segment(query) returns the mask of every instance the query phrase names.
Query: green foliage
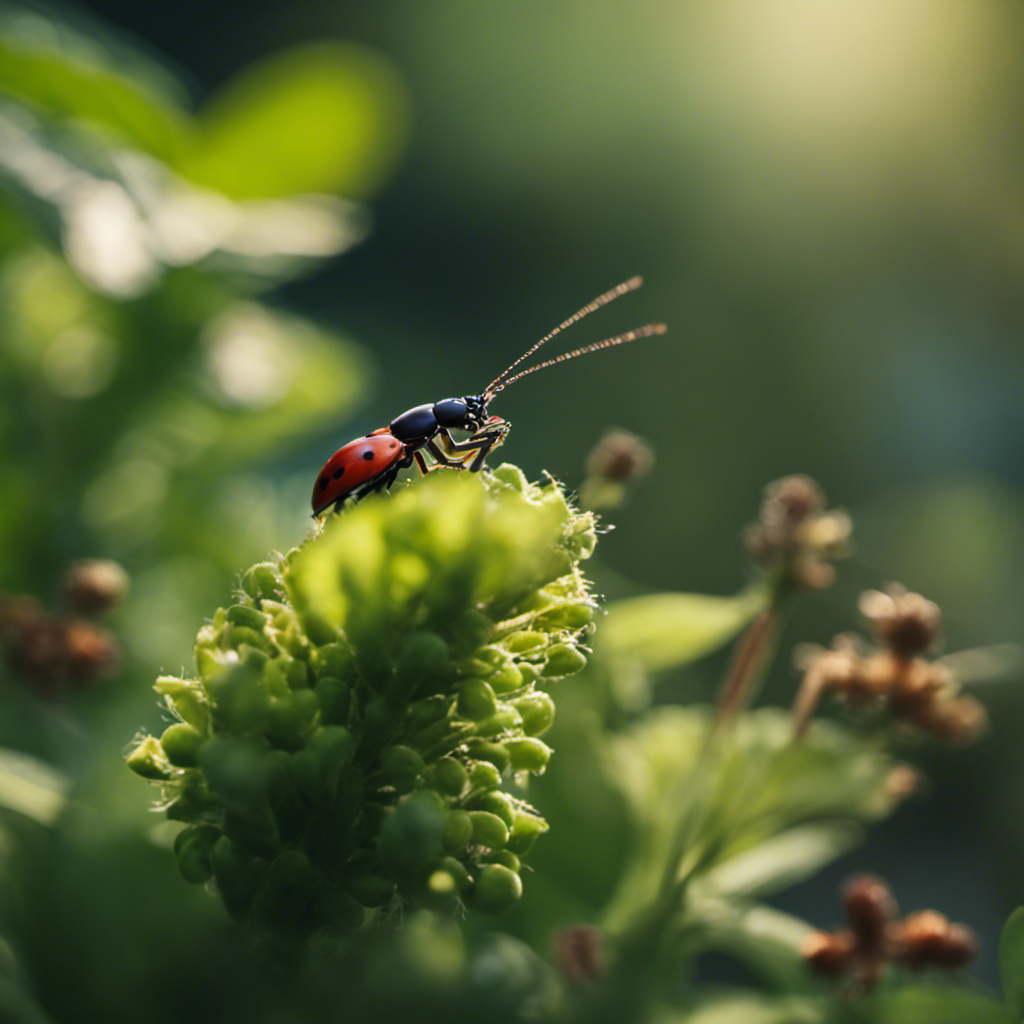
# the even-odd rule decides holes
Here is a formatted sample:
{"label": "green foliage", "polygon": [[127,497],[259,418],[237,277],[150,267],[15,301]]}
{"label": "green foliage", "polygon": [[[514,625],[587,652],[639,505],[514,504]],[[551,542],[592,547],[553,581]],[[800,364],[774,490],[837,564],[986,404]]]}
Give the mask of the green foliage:
{"label": "green foliage", "polygon": [[440,473],[382,499],[366,501],[331,519],[321,532],[283,558],[256,565],[243,575],[237,604],[218,610],[196,639],[197,679],[160,678],[155,687],[179,721],[160,737],[140,736],[128,758],[129,768],[159,785],[168,818],[188,824],[175,846],[185,880],[202,884],[212,877],[231,912],[276,929],[302,933],[327,925],[346,928],[363,924],[366,909],[382,908],[389,916],[415,906],[442,908],[462,900],[488,913],[503,910],[522,896],[519,858],[548,826],[524,799],[500,791],[502,772],[542,774],[552,751],[534,735],[552,724],[555,703],[537,686],[579,669],[586,662],[578,649],[585,616],[566,627],[566,612],[591,603],[576,563],[591,554],[595,538],[593,516],[573,511],[554,482],[529,486],[515,467],[502,466],[491,479]]}

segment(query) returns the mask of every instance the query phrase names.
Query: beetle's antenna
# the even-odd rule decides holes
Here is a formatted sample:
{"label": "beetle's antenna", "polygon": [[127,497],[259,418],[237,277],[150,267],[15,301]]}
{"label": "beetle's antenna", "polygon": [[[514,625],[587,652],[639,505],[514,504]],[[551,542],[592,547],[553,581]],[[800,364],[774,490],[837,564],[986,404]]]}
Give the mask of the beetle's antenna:
{"label": "beetle's antenna", "polygon": [[657,323],[648,325],[602,341],[594,343],[560,355],[520,372],[496,386],[491,385],[485,395],[488,399],[492,396],[520,378],[557,363],[577,357],[587,353],[652,336],[666,333],[667,329],[665,324]]}
{"label": "beetle's antenna", "polygon": [[[531,347],[491,382],[482,392],[482,396],[487,399],[512,381],[506,381],[504,385],[496,386],[513,369],[548,341],[563,330],[593,312],[617,298],[639,288],[643,283],[641,276],[635,276],[597,297],[579,310]],[[590,349],[580,350],[579,354]],[[570,358],[569,354],[561,358]],[[597,347],[604,347],[604,342]]]}

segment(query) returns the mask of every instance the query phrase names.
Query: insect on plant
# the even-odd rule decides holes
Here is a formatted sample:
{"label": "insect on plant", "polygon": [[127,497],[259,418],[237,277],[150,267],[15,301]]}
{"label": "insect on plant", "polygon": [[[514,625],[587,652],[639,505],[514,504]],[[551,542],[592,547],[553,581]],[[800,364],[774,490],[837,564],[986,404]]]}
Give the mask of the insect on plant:
{"label": "insect on plant", "polygon": [[[525,375],[587,353],[666,332],[665,324],[651,324],[560,355],[508,377],[512,370],[562,330],[615,299],[642,286],[642,278],[635,276],[592,300],[522,354],[478,394],[420,405],[409,409],[383,427],[338,449],[326,462],[317,476],[312,498],[313,516],[318,516],[349,498],[357,501],[372,492],[391,488],[399,472],[415,463],[423,474],[443,467],[479,472],[490,452],[505,440],[511,423],[488,412],[489,403],[498,392]],[[470,435],[464,442],[453,439],[451,430],[469,431]],[[425,460],[424,450],[435,460],[431,464]]]}

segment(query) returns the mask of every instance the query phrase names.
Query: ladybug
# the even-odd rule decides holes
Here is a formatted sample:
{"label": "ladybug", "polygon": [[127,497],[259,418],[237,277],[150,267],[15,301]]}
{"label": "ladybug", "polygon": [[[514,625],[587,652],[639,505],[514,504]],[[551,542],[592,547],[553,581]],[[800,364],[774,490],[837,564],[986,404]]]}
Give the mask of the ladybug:
{"label": "ladybug", "polygon": [[[597,297],[532,346],[477,395],[442,400],[413,407],[392,420],[390,424],[343,446],[328,459],[318,474],[312,496],[313,517],[318,517],[333,506],[340,507],[348,497],[358,501],[371,492],[390,489],[400,471],[415,464],[423,474],[443,467],[474,472],[481,470],[489,453],[503,442],[510,428],[509,422],[488,412],[488,404],[497,393],[521,377],[582,354],[666,332],[665,324],[652,324],[568,352],[508,377],[514,368],[562,330],[616,298],[640,287],[643,281],[638,275]],[[468,431],[470,436],[461,442],[452,437],[451,430]],[[432,464],[425,461],[424,450],[433,458]]]}

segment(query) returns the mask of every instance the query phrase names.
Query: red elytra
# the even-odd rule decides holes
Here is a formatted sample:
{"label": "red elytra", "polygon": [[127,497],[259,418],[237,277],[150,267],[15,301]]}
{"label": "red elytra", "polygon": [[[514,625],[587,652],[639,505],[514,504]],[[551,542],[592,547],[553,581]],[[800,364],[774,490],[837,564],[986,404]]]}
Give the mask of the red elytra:
{"label": "red elytra", "polygon": [[335,452],[324,465],[314,486],[312,501],[314,515],[318,515],[342,496],[379,475],[403,456],[405,447],[390,433],[360,438],[347,444]]}

